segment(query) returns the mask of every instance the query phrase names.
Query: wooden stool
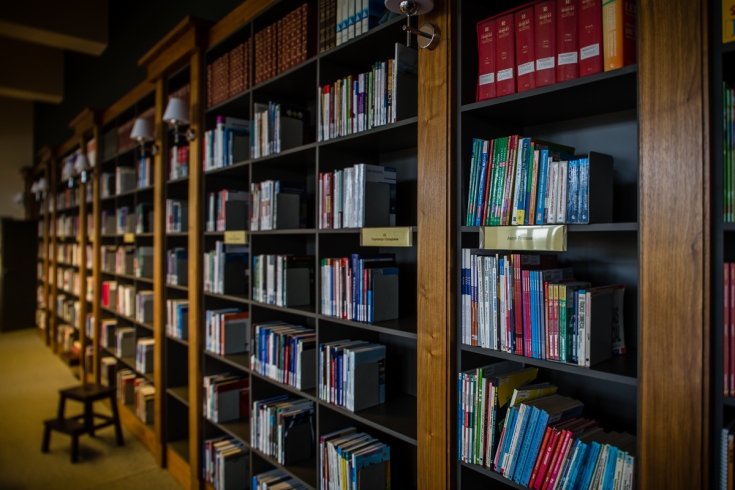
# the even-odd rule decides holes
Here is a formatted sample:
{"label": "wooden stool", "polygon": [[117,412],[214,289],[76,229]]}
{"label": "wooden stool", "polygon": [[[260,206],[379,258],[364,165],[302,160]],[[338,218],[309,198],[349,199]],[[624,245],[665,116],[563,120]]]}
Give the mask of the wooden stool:
{"label": "wooden stool", "polygon": [[[47,453],[49,449],[51,431],[56,431],[72,436],[72,448],[71,459],[72,463],[77,462],[79,449],[78,441],[79,435],[88,434],[94,437],[96,430],[111,425],[115,425],[116,441],[118,446],[124,444],[115,395],[115,388],[111,388],[92,384],[88,384],[66,389],[59,391],[60,396],[57,417],[44,421],[45,428],[42,446],[42,452]],[[65,419],[65,404],[67,399],[78,401],[84,404],[84,414]],[[100,401],[109,398],[112,411],[112,417],[94,413],[93,408],[94,401]],[[101,423],[95,424],[94,418],[102,419]]]}

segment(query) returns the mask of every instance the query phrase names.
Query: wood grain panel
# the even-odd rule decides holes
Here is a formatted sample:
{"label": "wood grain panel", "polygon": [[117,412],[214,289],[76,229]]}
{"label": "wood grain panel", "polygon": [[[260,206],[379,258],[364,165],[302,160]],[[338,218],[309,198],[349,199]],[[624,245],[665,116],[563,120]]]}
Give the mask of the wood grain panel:
{"label": "wood grain panel", "polygon": [[451,169],[452,141],[454,123],[451,75],[452,59],[450,1],[442,0],[436,2],[433,12],[419,18],[418,26],[430,21],[441,29],[442,39],[434,51],[419,50],[418,131],[418,173],[417,180],[418,234],[417,238],[418,272],[418,326],[417,355],[418,435],[418,488],[450,488],[452,479],[452,420],[451,413],[454,376],[452,374],[454,342],[453,309],[455,290],[451,263],[453,263],[452,202],[453,177]]}
{"label": "wood grain panel", "polygon": [[[79,366],[80,379],[84,385],[87,381],[85,359],[86,331],[86,318],[87,310],[86,291],[87,269],[86,265],[87,221],[86,184],[80,183],[78,190],[79,196],[79,232],[77,236],[77,242],[80,248],[79,277],[79,314],[77,328],[78,328],[80,345],[82,346],[80,354]],[[80,145],[81,151],[86,151],[86,146],[82,138],[80,138]]]}
{"label": "wood grain panel", "polygon": [[186,489],[191,487],[190,468],[189,464],[185,461],[174,451],[170,449],[167,449],[166,454],[166,466],[168,471],[181,486]]}
{"label": "wood grain panel", "polygon": [[190,99],[190,111],[191,129],[195,131],[197,138],[190,144],[189,183],[189,198],[188,273],[189,325],[188,329],[189,339],[189,425],[191,480],[190,489],[199,490],[201,453],[202,393],[203,372],[202,367],[203,337],[202,323],[204,318],[203,303],[203,225],[204,221],[203,196],[202,149],[201,140],[204,132],[203,119],[203,108],[205,101],[204,84],[206,80],[205,57],[203,50],[199,50],[191,56],[190,67],[191,86]]}
{"label": "wood grain panel", "polygon": [[[91,173],[93,190],[92,198],[93,206],[93,216],[92,242],[93,264],[92,272],[93,278],[93,298],[92,302],[93,324],[93,337],[97,345],[99,345],[100,333],[101,311],[101,257],[100,253],[101,239],[101,202],[100,181],[101,165],[96,165]],[[100,384],[100,349],[95,348],[93,351],[93,362],[94,384]],[[95,142],[96,158],[101,160],[100,143],[100,128],[99,124],[95,124],[92,136]]]}
{"label": "wood grain panel", "polygon": [[207,47],[212,47],[248,22],[255,16],[267,7],[274,3],[276,0],[247,0],[240,5],[210,28]]}
{"label": "wood grain panel", "polygon": [[144,446],[153,454],[155,453],[157,443],[154,431],[137,417],[136,417],[131,408],[117,401],[118,405],[118,410],[121,422],[128,430],[131,434],[141,441]]}
{"label": "wood grain panel", "polygon": [[[44,303],[46,307],[45,334],[45,344],[50,347],[52,341],[51,332],[51,317],[50,290],[49,286],[50,284],[51,254],[50,250],[51,232],[50,214],[48,210],[48,203],[50,192],[41,200],[41,204],[44,208],[43,220],[44,232],[44,249],[45,253],[44,262]],[[47,182],[51,182],[51,164],[50,160],[46,160],[44,172],[44,176]]]}
{"label": "wood grain panel", "polygon": [[702,413],[706,415],[702,419],[702,447],[709,449],[702,452],[702,488],[709,488],[712,477],[709,470],[711,464],[710,457],[712,421],[707,415],[711,413],[711,394],[712,379],[710,371],[711,361],[711,349],[710,342],[712,326],[712,322],[710,295],[712,256],[711,234],[712,204],[709,199],[713,188],[711,181],[710,140],[710,107],[711,99],[707,89],[710,85],[709,71],[710,61],[709,44],[708,40],[710,36],[709,21],[709,2],[702,0],[700,7],[702,13],[701,24],[701,47],[702,51],[701,68],[703,76],[702,85],[704,89],[702,93],[703,99],[703,145],[703,189],[704,203],[703,210],[704,216],[703,255],[705,267],[703,273],[703,337],[702,384],[704,392]]}
{"label": "wood grain panel", "polygon": [[58,183],[58,170],[59,162],[58,158],[52,158],[49,172],[51,178],[47,179],[48,185],[47,199],[51,199],[51,203],[52,207],[50,228],[51,249],[49,252],[51,256],[50,261],[51,268],[49,280],[51,284],[50,298],[47,304],[51,315],[50,333],[51,339],[51,344],[55,353],[57,352],[57,341],[56,328],[58,324],[58,313],[56,307],[56,297],[58,292],[57,277],[58,264],[57,257],[58,236],[57,217],[57,208],[56,191]]}
{"label": "wood grain panel", "polygon": [[702,0],[680,1],[651,0],[639,2],[639,64],[640,212],[640,304],[639,435],[638,488],[694,489],[702,488],[707,448],[701,421],[707,418],[703,405],[708,396],[704,351],[708,337],[703,295],[706,283],[705,263],[706,205],[704,118],[706,85],[702,73],[703,62],[702,29]]}
{"label": "wood grain panel", "polygon": [[153,237],[153,301],[154,309],[153,324],[155,344],[153,357],[154,361],[154,384],[158,390],[154,402],[154,414],[157,449],[155,453],[157,463],[161,466],[165,466],[165,401],[164,361],[165,349],[165,320],[166,316],[165,293],[165,284],[166,251],[165,247],[166,173],[166,157],[168,153],[166,145],[166,131],[165,124],[162,119],[166,101],[166,91],[164,78],[156,81],[155,104],[155,141],[159,149],[154,158]]}

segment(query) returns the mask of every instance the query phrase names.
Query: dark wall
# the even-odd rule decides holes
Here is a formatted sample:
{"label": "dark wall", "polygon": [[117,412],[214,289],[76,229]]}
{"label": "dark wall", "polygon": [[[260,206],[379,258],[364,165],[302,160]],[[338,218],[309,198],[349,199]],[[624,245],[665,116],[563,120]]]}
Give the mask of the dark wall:
{"label": "dark wall", "polygon": [[239,0],[109,0],[109,44],[101,56],[97,57],[71,52],[65,52],[64,99],[60,105],[36,103],[34,110],[34,146],[36,150],[45,145],[60,145],[74,135],[68,127],[69,122],[86,107],[107,108],[145,79],[145,71],[138,66],[136,61],[186,16],[190,15],[215,22],[219,20],[244,1]]}

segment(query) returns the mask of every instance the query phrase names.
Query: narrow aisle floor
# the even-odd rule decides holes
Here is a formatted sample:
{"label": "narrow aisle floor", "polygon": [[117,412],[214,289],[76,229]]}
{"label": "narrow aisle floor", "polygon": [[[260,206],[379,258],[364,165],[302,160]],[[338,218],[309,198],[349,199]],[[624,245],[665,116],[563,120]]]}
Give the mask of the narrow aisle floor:
{"label": "narrow aisle floor", "polygon": [[[50,453],[41,454],[43,426],[42,421],[55,416],[58,403],[58,390],[79,384],[67,366],[44,345],[35,329],[0,334],[0,490],[51,489],[67,489],[82,490],[104,488],[108,490],[138,489],[179,490],[179,485],[167,471],[158,467],[152,454],[129,432],[124,431],[125,445],[117,448],[114,441],[114,429],[110,427],[98,431],[96,438],[80,436],[80,463],[70,464],[71,439],[64,434],[52,433]],[[71,401],[67,403],[67,415],[81,413],[81,405]],[[99,402],[95,410],[102,412],[107,408]]]}

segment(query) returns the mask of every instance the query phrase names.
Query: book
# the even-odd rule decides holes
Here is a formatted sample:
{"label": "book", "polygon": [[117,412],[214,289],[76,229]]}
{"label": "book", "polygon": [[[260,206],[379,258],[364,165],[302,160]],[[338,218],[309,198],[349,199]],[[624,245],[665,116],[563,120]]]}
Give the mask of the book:
{"label": "book", "polygon": [[579,0],[578,8],[579,44],[579,73],[580,77],[592,75],[603,71],[603,37],[602,14],[602,0]]}
{"label": "book", "polygon": [[556,0],[547,0],[536,3],[533,7],[534,11],[534,35],[535,45],[534,49],[535,59],[535,87],[542,87],[556,83],[557,75],[556,71],[557,41],[557,19]]}
{"label": "book", "polygon": [[516,93],[516,86],[515,67],[516,63],[515,50],[515,37],[514,18],[513,13],[496,18],[497,35],[495,40],[496,52],[495,62],[496,66],[496,90],[497,96],[501,96]]}
{"label": "book", "polygon": [[735,3],[731,0],[721,0],[722,24],[722,43],[728,43],[735,40]]}
{"label": "book", "polygon": [[536,87],[535,62],[536,64],[535,45],[535,24],[534,5],[514,12],[515,42],[515,51],[517,74],[517,91],[521,92],[532,89]]}
{"label": "book", "polygon": [[477,88],[476,101],[480,101],[494,98],[496,95],[495,74],[496,70],[495,58],[496,54],[495,42],[496,30],[496,21],[492,19],[480,21],[477,25],[478,47],[479,66],[478,71],[478,83]]}
{"label": "book", "polygon": [[254,325],[253,336],[253,345],[251,351],[251,369],[280,383],[286,384],[302,390],[313,389],[316,384],[314,373],[316,365],[316,335],[315,330],[278,321]]}
{"label": "book", "polygon": [[614,0],[610,2],[605,2],[602,8],[603,20],[603,39],[604,71],[612,70],[636,63],[636,31],[637,27],[636,18],[636,3],[631,0]]}
{"label": "book", "polygon": [[579,6],[578,4],[579,0],[558,0],[557,5],[557,82],[571,80],[579,77],[579,30],[578,26]]}

